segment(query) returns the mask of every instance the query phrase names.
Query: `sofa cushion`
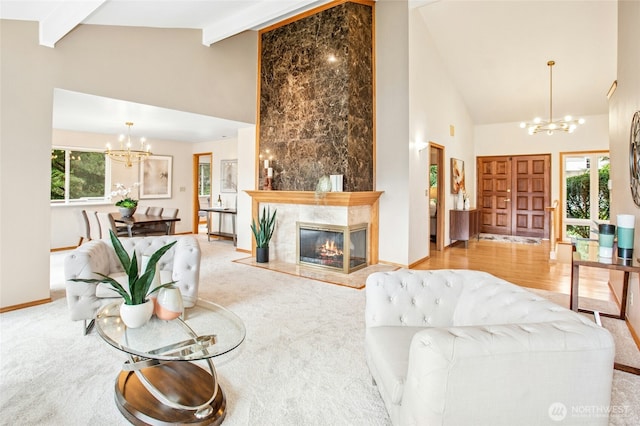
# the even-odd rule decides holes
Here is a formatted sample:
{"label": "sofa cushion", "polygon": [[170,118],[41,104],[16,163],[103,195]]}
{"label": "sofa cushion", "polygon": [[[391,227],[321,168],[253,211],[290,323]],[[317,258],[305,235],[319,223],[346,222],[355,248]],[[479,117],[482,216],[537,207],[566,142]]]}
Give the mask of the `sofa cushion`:
{"label": "sofa cushion", "polygon": [[374,365],[378,368],[377,373],[374,377],[379,387],[383,388],[386,395],[391,402],[395,404],[400,404],[401,402],[408,364],[410,344],[412,339],[415,334],[424,329],[421,327],[371,327],[366,329],[366,345],[367,355],[370,359],[370,365]]}

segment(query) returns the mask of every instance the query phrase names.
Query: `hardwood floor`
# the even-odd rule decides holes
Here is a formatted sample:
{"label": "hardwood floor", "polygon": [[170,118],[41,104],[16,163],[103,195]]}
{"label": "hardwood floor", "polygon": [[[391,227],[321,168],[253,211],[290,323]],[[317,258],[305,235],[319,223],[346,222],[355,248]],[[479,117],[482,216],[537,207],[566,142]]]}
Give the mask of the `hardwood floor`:
{"label": "hardwood floor", "polygon": [[[571,264],[558,261],[549,261],[549,241],[544,241],[539,245],[530,245],[514,243],[497,242],[474,239],[468,243],[468,249],[461,242],[437,252],[432,242],[430,258],[416,265],[412,269],[471,269],[485,271],[511,282],[526,287],[540,289],[566,294],[570,294]],[[609,276],[608,271],[592,268],[581,268],[580,283],[580,296],[609,301],[617,301],[608,284]]]}

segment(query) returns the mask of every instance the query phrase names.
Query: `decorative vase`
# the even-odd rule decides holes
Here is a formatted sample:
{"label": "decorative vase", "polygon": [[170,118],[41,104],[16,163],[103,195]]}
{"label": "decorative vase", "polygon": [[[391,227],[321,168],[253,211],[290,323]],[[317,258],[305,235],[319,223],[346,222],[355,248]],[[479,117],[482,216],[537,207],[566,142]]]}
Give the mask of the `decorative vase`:
{"label": "decorative vase", "polygon": [[135,212],[137,207],[129,208],[120,207],[119,210],[122,217],[132,217]]}
{"label": "decorative vase", "polygon": [[456,206],[457,210],[463,210],[464,208],[464,196],[462,192],[462,190],[459,190],[457,197],[457,199]]}
{"label": "decorative vase", "polygon": [[120,307],[120,316],[125,325],[130,328],[138,328],[149,322],[154,310],[154,302],[148,299],[145,303],[136,305],[128,305],[123,303]]}
{"label": "decorative vase", "polygon": [[164,320],[172,320],[182,315],[184,309],[182,296],[179,288],[172,285],[160,289],[157,296],[155,309],[155,313],[158,318]]}
{"label": "decorative vase", "polygon": [[265,263],[269,262],[269,247],[259,247],[257,248],[256,249],[256,261],[259,263]]}

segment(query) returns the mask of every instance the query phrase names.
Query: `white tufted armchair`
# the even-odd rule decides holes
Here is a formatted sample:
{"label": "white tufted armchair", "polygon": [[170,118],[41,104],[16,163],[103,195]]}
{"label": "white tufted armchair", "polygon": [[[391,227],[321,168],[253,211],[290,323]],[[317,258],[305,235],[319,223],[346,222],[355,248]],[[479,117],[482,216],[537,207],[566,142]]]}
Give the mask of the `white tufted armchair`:
{"label": "white tufted armchair", "polygon": [[[85,320],[85,333],[91,329],[97,310],[102,306],[104,298],[119,297],[107,284],[94,284],[70,281],[75,278],[101,278],[95,273],[101,273],[112,277],[126,286],[127,279],[109,239],[101,240],[92,240],[80,246],[67,255],[64,266],[66,286],[66,297],[72,320]],[[177,281],[175,285],[180,289],[185,307],[194,306],[198,296],[201,252],[198,242],[193,236],[158,236],[147,237],[119,238],[130,257],[135,249],[137,259],[142,262],[160,248],[174,241],[178,241],[160,260],[157,265],[161,283]],[[87,327],[87,320],[91,321]]]}
{"label": "white tufted armchair", "polygon": [[484,272],[465,270],[445,270],[423,271],[400,270],[389,273],[373,273],[366,281],[366,333],[365,340],[367,363],[394,425],[546,425],[562,418],[561,424],[608,425],[608,417],[600,411],[594,415],[585,415],[585,410],[605,410],[609,407],[613,372],[614,342],[609,332],[586,317],[550,302],[522,288]]}

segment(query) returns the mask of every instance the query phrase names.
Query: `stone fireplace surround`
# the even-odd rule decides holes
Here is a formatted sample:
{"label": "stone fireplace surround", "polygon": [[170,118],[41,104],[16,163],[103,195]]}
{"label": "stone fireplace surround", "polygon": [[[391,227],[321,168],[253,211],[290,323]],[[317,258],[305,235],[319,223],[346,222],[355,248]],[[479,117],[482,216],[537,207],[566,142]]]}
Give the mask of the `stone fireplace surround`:
{"label": "stone fireplace surround", "polygon": [[[377,204],[382,191],[348,192],[329,192],[320,197],[311,191],[246,191],[252,198],[252,217],[256,219],[264,206],[277,209],[276,226],[270,245],[270,260],[292,264],[296,264],[296,222],[303,222],[344,226],[350,226],[362,223],[369,223],[368,253],[369,265],[378,264],[378,242],[379,236],[378,219],[379,213]],[[251,250],[255,257],[255,241]]]}

